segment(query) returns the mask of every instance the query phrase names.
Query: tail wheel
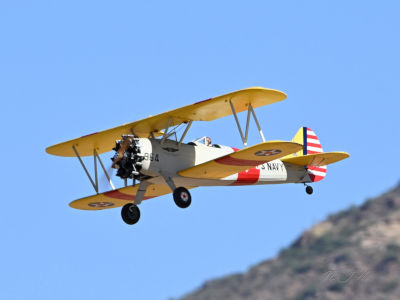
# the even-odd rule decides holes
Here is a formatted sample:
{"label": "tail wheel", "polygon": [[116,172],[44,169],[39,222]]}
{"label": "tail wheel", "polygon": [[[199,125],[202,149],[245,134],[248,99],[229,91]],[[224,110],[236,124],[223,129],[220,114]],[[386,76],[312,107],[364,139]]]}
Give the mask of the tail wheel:
{"label": "tail wheel", "polygon": [[130,203],[128,203],[122,207],[121,214],[123,220],[126,224],[131,225],[135,224],[139,221],[140,217],[140,211],[136,204]]}
{"label": "tail wheel", "polygon": [[174,190],[173,195],[174,201],[177,206],[181,208],[186,208],[190,206],[191,202],[191,197],[190,193],[186,188],[182,187],[179,187]]}
{"label": "tail wheel", "polygon": [[307,194],[311,195],[313,192],[313,188],[310,186],[306,186],[306,190],[305,188]]}

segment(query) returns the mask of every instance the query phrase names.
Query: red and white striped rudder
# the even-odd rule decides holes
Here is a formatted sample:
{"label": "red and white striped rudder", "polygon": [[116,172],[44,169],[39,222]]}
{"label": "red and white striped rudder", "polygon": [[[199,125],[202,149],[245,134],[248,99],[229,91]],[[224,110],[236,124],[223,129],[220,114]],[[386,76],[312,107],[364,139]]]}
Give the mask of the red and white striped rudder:
{"label": "red and white striped rudder", "polygon": [[[303,126],[303,155],[307,155],[311,154],[322,153],[323,151],[321,144],[319,140],[314,131],[309,128]],[[316,182],[322,180],[326,176],[327,168],[326,166],[307,166],[308,171],[310,178],[312,182]]]}

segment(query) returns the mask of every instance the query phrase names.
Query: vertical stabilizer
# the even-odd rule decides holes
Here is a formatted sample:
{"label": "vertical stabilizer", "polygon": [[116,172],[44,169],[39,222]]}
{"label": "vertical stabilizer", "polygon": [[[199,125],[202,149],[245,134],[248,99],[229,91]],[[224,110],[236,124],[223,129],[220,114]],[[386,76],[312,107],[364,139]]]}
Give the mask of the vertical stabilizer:
{"label": "vertical stabilizer", "polygon": [[[303,146],[303,155],[322,153],[323,151],[321,144],[318,138],[314,132],[310,128],[304,127],[303,128],[304,143]],[[318,167],[314,166],[309,166],[307,167],[310,178],[312,182],[320,181],[321,180],[326,176],[327,168],[326,166],[320,166]]]}
{"label": "vertical stabilizer", "polygon": [[[314,131],[307,127],[301,127],[297,132],[292,141],[303,145],[303,150],[297,152],[294,156],[300,156],[319,153],[323,153],[323,150],[320,142]],[[307,170],[309,175],[312,182],[320,181],[326,176],[327,168],[326,166],[307,166]]]}

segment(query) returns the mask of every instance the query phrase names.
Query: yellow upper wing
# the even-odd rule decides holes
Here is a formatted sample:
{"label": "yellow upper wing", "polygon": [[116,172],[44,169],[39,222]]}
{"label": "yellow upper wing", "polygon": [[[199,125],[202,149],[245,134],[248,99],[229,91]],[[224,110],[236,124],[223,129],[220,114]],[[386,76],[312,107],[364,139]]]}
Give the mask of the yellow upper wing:
{"label": "yellow upper wing", "polygon": [[249,103],[254,108],[284,100],[286,96],[283,92],[275,90],[258,87],[254,87],[245,89],[202,101],[134,122],[75,139],[51,146],[46,149],[47,153],[62,156],[76,156],[71,146],[75,146],[81,156],[92,156],[95,149],[99,153],[110,151],[114,147],[116,139],[120,139],[121,135],[128,134],[134,134],[140,137],[149,137],[152,132],[159,136],[162,129],[166,128],[169,119],[170,121],[169,125],[172,126],[191,121],[209,121],[233,114],[228,100],[231,100],[237,113],[247,110]]}
{"label": "yellow upper wing", "polygon": [[294,157],[283,158],[282,161],[284,162],[293,164],[301,166],[323,166],[334,163],[347,158],[351,155],[345,152],[323,152],[325,153],[321,153],[305,155]]}
{"label": "yellow upper wing", "polygon": [[281,141],[267,141],[241,150],[230,154],[178,172],[179,175],[186,177],[210,179],[219,179],[251,168],[287,155],[299,151],[303,146],[297,143]]}

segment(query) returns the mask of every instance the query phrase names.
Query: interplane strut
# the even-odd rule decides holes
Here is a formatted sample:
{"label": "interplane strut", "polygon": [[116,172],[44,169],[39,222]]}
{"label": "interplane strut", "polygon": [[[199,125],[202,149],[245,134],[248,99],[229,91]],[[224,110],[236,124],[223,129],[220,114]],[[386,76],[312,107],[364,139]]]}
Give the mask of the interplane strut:
{"label": "interplane strut", "polygon": [[250,121],[250,116],[252,115],[259,131],[259,133],[263,142],[265,142],[265,138],[257,118],[253,108],[251,104],[249,102],[248,106],[246,124],[245,133],[243,136],[243,132],[238,119],[236,111],[233,104],[231,100],[229,101],[231,108],[234,117],[241,137],[243,144],[247,147],[248,136]]}
{"label": "interplane strut", "polygon": [[109,183],[113,191],[114,189],[115,191],[115,187],[100,158],[96,150],[97,149],[93,149],[94,164],[94,172],[95,180],[93,180],[83,161],[80,156],[75,146],[74,144],[72,148],[75,154],[83,168],[93,187],[97,195],[99,192],[98,174],[97,169],[97,160],[98,160]]}

